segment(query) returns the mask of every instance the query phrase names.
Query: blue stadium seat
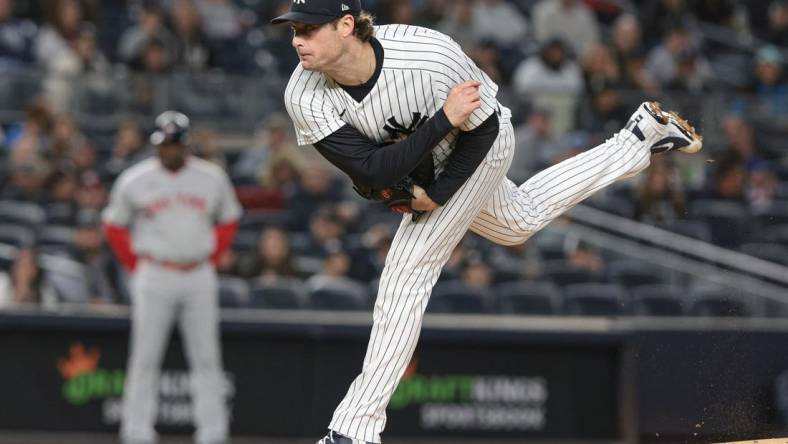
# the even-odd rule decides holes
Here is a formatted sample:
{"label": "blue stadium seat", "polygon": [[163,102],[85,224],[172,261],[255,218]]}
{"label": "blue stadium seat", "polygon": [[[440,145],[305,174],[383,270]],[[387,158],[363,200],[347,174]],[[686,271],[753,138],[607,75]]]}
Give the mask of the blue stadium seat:
{"label": "blue stadium seat", "polygon": [[234,239],[233,238],[232,249],[235,252],[247,253],[255,251],[257,246],[257,243],[260,233],[259,231],[251,230],[239,230]]}
{"label": "blue stadium seat", "polygon": [[273,226],[285,227],[289,222],[290,215],[287,211],[275,210],[255,210],[245,212],[240,221],[240,229],[249,230],[260,232],[266,227]]}
{"label": "blue stadium seat", "polygon": [[775,201],[771,206],[771,207],[761,212],[756,216],[760,227],[763,228],[780,225],[788,225],[788,201]]}
{"label": "blue stadium seat", "polygon": [[555,283],[562,286],[567,285],[583,283],[596,282],[600,280],[600,275],[591,271],[571,266],[563,260],[554,260],[552,261],[547,261],[543,264],[542,271],[544,279]]}
{"label": "blue stadium seat", "polygon": [[660,270],[653,265],[633,260],[620,260],[610,263],[607,268],[608,279],[612,282],[621,284],[628,288],[643,285],[654,284],[658,284],[664,281]]}
{"label": "blue stadium seat", "polygon": [[438,283],[433,290],[427,310],[433,313],[485,313],[489,311],[491,299],[489,294],[486,291],[469,288],[463,281],[448,281]]}
{"label": "blue stadium seat", "polygon": [[249,300],[249,285],[244,279],[225,276],[221,276],[219,280],[219,298],[220,306],[224,308],[236,308],[246,306]]}
{"label": "blue stadium seat", "polygon": [[277,309],[299,309],[303,308],[307,305],[306,294],[303,284],[297,280],[286,279],[270,283],[257,282],[252,285],[251,290],[251,305],[255,307]]}
{"label": "blue stadium seat", "polygon": [[559,289],[553,284],[548,282],[530,281],[523,282],[515,282],[500,284],[495,289],[498,296],[498,311],[502,313],[511,314],[546,315],[551,315],[559,312],[561,305],[561,295]]}
{"label": "blue stadium seat", "polygon": [[744,205],[730,201],[707,199],[692,202],[690,209],[690,214],[693,218],[705,221],[711,232],[713,242],[718,245],[729,248],[734,248],[745,242],[750,233],[750,217],[747,209]]}
{"label": "blue stadium seat", "polygon": [[310,307],[314,309],[323,310],[362,310],[366,309],[367,294],[362,284],[349,280],[342,282],[330,283],[323,285],[318,289],[309,292]]}
{"label": "blue stadium seat", "polygon": [[686,220],[684,221],[676,221],[660,225],[660,228],[673,232],[680,235],[707,242],[712,242],[712,236],[711,231],[706,222],[699,220]]}
{"label": "blue stadium seat", "polygon": [[777,243],[784,246],[788,246],[788,225],[777,225],[765,229],[762,234],[762,238],[767,241]]}
{"label": "blue stadium seat", "polygon": [[692,304],[689,311],[691,315],[702,317],[747,317],[755,314],[752,306],[742,298],[737,296],[730,290],[715,288],[708,288],[700,287],[692,290],[690,294]]}
{"label": "blue stadium seat", "polygon": [[12,224],[0,224],[0,243],[12,245],[18,247],[32,246],[35,242],[35,235],[33,230],[27,226]]}
{"label": "blue stadium seat", "polygon": [[741,252],[752,256],[779,264],[788,265],[788,247],[786,246],[774,243],[748,243],[743,245],[739,248]]}
{"label": "blue stadium seat", "polygon": [[0,223],[13,223],[22,224],[28,226],[35,226],[41,224],[45,219],[46,214],[43,208],[36,204],[27,202],[11,201],[0,201]]}
{"label": "blue stadium seat", "polygon": [[565,299],[564,312],[571,315],[614,316],[625,314],[626,298],[626,292],[624,288],[616,284],[609,284],[587,283],[569,285],[564,288]]}
{"label": "blue stadium seat", "polygon": [[683,298],[685,292],[683,288],[675,286],[663,284],[655,285],[643,285],[632,289],[632,314],[638,316],[681,316],[685,314],[685,306]]}

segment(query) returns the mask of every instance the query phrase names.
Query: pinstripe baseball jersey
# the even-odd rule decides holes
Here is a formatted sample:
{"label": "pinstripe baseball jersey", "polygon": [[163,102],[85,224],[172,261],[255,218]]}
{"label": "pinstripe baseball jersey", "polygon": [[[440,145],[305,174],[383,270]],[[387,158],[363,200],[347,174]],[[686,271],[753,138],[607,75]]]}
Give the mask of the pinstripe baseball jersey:
{"label": "pinstripe baseball jersey", "polygon": [[453,86],[467,80],[480,80],[481,107],[475,111],[463,125],[446,136],[433,151],[436,171],[440,172],[454,147],[458,132],[471,130],[482,124],[492,113],[500,110],[508,119],[510,111],[499,104],[496,98],[498,87],[462,50],[450,37],[436,31],[422,27],[403,25],[375,26],[375,36],[385,51],[380,77],[369,93],[359,103],[331,78],[320,72],[308,71],[298,65],[292,75],[285,91],[285,106],[295,126],[298,145],[315,144],[348,123],[378,145],[399,141],[405,137],[443,106]]}

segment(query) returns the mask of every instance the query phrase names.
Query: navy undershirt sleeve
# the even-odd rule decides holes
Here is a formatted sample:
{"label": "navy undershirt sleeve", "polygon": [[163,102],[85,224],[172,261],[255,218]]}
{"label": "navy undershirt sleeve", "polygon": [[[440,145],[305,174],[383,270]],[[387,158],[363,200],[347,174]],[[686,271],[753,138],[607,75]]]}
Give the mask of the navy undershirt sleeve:
{"label": "navy undershirt sleeve", "polygon": [[326,159],[355,180],[376,189],[381,189],[394,185],[415,169],[417,165],[429,155],[433,148],[454,128],[441,108],[437,113],[402,141],[380,147],[376,146],[364,135],[350,125],[346,125],[313,145]]}
{"label": "navy undershirt sleeve", "polygon": [[460,132],[454,149],[448,158],[445,168],[433,184],[426,189],[427,195],[436,203],[443,206],[476,170],[488,153],[497,137],[499,130],[499,121],[496,112],[489,117],[479,127],[467,132]]}

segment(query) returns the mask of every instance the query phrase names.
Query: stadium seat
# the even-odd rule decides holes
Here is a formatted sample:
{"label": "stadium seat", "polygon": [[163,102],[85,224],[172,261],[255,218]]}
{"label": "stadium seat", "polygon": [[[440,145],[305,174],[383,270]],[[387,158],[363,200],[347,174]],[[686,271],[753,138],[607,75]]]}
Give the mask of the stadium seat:
{"label": "stadium seat", "polygon": [[525,282],[515,282],[500,284],[495,289],[498,296],[498,309],[499,313],[514,314],[545,315],[550,315],[558,313],[560,309],[560,291],[554,284],[547,282],[527,281]]}
{"label": "stadium seat", "polygon": [[542,271],[544,279],[555,283],[562,286],[567,285],[583,283],[596,282],[600,280],[600,275],[585,269],[574,267],[563,260],[554,260],[552,261],[546,261],[543,265]]}
{"label": "stadium seat", "polygon": [[49,204],[44,207],[45,215],[45,223],[52,225],[72,225],[76,220],[76,210],[74,206],[67,204],[57,203],[55,204]]}
{"label": "stadium seat", "polygon": [[712,236],[711,231],[706,222],[700,220],[686,220],[682,221],[676,221],[660,225],[659,227],[683,236],[706,242],[712,242]]}
{"label": "stadium seat", "polygon": [[788,225],[778,225],[766,228],[763,232],[761,237],[765,240],[771,242],[777,243],[784,246],[788,246]]}
{"label": "stadium seat", "polygon": [[756,216],[760,227],[765,228],[778,225],[788,225],[788,202],[784,201],[775,201],[770,208],[761,212]]}
{"label": "stadium seat", "polygon": [[609,284],[587,283],[569,285],[564,288],[565,299],[564,312],[570,315],[614,316],[625,314],[626,292],[624,288],[616,284]]}
{"label": "stadium seat", "polygon": [[288,225],[290,215],[287,211],[273,210],[263,210],[260,209],[256,210],[245,212],[240,221],[240,228],[243,230],[247,230],[259,232],[265,228],[271,226],[275,226],[284,227]]}
{"label": "stadium seat", "polygon": [[300,309],[306,306],[307,302],[306,297],[306,293],[303,284],[297,280],[286,279],[277,281],[272,283],[254,283],[251,288],[251,305],[255,307],[277,309]]}
{"label": "stadium seat", "polygon": [[75,229],[69,226],[49,225],[41,226],[37,231],[36,240],[36,245],[39,247],[56,247],[68,249],[72,248],[74,244]]}
{"label": "stadium seat", "polygon": [[489,311],[490,303],[490,295],[485,291],[469,288],[463,281],[448,281],[437,284],[433,290],[427,310],[433,313],[485,313]]}
{"label": "stadium seat", "polygon": [[734,248],[745,242],[749,234],[749,227],[750,223],[748,210],[744,205],[734,202],[721,200],[706,199],[693,202],[690,208],[690,214],[693,218],[705,221],[711,231],[712,241],[718,245],[729,248]]}
{"label": "stadium seat", "polygon": [[30,228],[26,226],[14,224],[0,224],[0,243],[9,244],[17,247],[32,246],[35,242],[35,238],[34,231]]}
{"label": "stadium seat", "polygon": [[741,245],[740,249],[741,252],[752,256],[779,264],[788,265],[788,247],[774,243],[749,243]]}
{"label": "stadium seat", "polygon": [[220,306],[224,308],[236,308],[246,306],[249,300],[249,285],[244,279],[232,277],[221,276],[219,280],[219,296]]}
{"label": "stadium seat", "polygon": [[691,315],[702,317],[744,317],[751,316],[755,313],[751,305],[742,298],[735,296],[732,291],[718,288],[706,288],[700,287],[692,290],[690,296],[692,303],[689,311]]}
{"label": "stadium seat", "polygon": [[644,285],[632,289],[632,314],[638,316],[682,316],[685,312],[685,305],[683,299],[685,292],[683,288],[675,286],[662,284]]}
{"label": "stadium seat", "polygon": [[14,201],[0,201],[0,223],[11,223],[22,224],[28,226],[35,226],[41,224],[45,219],[46,214],[43,208],[33,203]]}
{"label": "stadium seat", "polygon": [[612,282],[623,285],[628,288],[643,285],[654,284],[658,284],[664,281],[661,269],[654,265],[632,260],[620,260],[610,263],[607,268],[608,279]]}
{"label": "stadium seat", "polygon": [[349,280],[332,283],[326,283],[318,288],[309,292],[309,301],[310,308],[321,310],[362,310],[366,308],[367,294],[363,285],[348,279]]}
{"label": "stadium seat", "polygon": [[235,252],[247,253],[255,251],[260,233],[259,231],[243,229],[238,231],[232,243],[232,250]]}

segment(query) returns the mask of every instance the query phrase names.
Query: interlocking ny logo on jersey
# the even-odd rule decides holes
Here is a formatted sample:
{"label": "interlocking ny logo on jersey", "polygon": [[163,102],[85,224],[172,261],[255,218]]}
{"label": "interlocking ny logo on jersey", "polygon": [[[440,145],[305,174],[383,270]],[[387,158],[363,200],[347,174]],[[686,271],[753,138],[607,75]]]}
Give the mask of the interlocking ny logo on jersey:
{"label": "interlocking ny logo on jersey", "polygon": [[427,116],[422,116],[421,112],[413,112],[412,115],[413,119],[409,126],[406,127],[395,119],[395,117],[391,117],[387,119],[388,124],[387,124],[382,128],[388,132],[392,139],[397,139],[401,136],[407,136],[413,133],[416,129],[424,124],[428,118]]}

